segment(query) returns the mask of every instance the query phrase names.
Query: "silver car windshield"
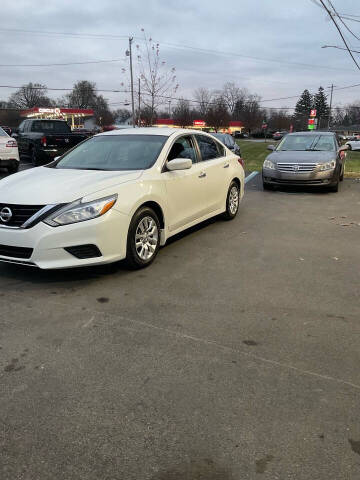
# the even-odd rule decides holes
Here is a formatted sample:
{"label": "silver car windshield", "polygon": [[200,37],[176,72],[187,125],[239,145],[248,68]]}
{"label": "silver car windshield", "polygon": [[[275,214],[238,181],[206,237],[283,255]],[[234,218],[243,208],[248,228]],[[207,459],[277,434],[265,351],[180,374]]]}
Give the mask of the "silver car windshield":
{"label": "silver car windshield", "polygon": [[276,149],[276,151],[336,151],[335,142],[333,136],[327,135],[288,135],[282,140]]}
{"label": "silver car windshield", "polygon": [[56,162],[49,165],[50,168],[116,171],[123,170],[141,170],[150,168],[156,161],[168,137],[160,135],[140,135],[132,134],[130,135],[114,135],[94,137],[82,143],[77,147],[66,154]]}

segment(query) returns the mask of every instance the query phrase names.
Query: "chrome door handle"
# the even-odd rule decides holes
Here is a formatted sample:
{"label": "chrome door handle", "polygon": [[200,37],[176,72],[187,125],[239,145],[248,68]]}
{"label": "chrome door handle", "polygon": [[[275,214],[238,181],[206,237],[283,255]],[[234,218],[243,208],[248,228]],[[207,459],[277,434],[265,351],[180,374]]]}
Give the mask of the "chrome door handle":
{"label": "chrome door handle", "polygon": [[229,168],[230,164],[229,166],[229,163],[226,164],[222,167],[225,168]]}
{"label": "chrome door handle", "polygon": [[206,177],[206,173],[205,172],[201,172],[199,176],[198,177],[198,178],[202,178]]}

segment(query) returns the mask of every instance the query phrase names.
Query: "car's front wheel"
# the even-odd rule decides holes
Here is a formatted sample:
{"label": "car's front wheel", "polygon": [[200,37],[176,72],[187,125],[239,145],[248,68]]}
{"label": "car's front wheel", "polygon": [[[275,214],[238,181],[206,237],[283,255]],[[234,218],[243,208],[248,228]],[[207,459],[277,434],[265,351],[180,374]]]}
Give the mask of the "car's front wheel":
{"label": "car's front wheel", "polygon": [[146,267],[153,262],[158,252],[160,244],[160,225],[159,220],[155,212],[150,207],[141,207],[134,215],[131,221],[128,234],[127,245],[127,253],[126,260],[129,267],[133,269],[138,269]]}
{"label": "car's front wheel", "polygon": [[237,215],[239,207],[240,199],[240,189],[238,183],[234,181],[232,181],[228,190],[227,198],[226,203],[226,209],[223,215],[224,219],[228,220],[232,220]]}

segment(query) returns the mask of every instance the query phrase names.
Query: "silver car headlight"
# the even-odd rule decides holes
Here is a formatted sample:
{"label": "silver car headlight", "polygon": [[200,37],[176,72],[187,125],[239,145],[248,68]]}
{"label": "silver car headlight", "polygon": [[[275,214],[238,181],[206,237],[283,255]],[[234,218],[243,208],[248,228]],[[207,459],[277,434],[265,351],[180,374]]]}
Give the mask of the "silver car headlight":
{"label": "silver car headlight", "polygon": [[276,168],[276,165],[271,161],[266,159],[264,162],[263,167],[263,168],[274,169]]}
{"label": "silver car headlight", "polygon": [[320,169],[320,171],[331,170],[335,169],[336,165],[336,161],[334,159],[333,161],[325,163],[319,165]]}
{"label": "silver car headlight", "polygon": [[86,221],[102,216],[111,209],[116,202],[117,198],[117,194],[106,197],[90,202],[82,203],[81,199],[65,206],[55,212],[45,219],[44,222],[49,225],[54,227]]}

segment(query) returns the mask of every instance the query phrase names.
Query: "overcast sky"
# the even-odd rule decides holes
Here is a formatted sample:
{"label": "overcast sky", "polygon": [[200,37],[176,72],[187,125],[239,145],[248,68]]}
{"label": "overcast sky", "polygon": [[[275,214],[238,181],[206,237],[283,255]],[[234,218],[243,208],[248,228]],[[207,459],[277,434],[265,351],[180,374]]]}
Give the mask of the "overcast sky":
{"label": "overcast sky", "polygon": [[[30,81],[42,83],[52,88],[71,88],[75,81],[84,79],[96,82],[99,89],[121,89],[121,82],[127,83],[127,74],[121,70],[129,64],[124,54],[128,39],[120,37],[131,35],[141,37],[143,27],[147,34],[160,44],[161,55],[168,65],[176,67],[179,90],[177,95],[192,99],[194,88],[201,86],[219,90],[227,80],[260,95],[263,100],[298,95],[306,88],[315,91],[319,85],[327,87],[333,83],[339,87],[360,83],[360,73],[346,52],[330,48],[322,49],[322,45],[342,45],[338,32],[322,10],[311,0],[230,0],[223,2],[212,0],[46,0],[2,0],[0,8],[1,16],[0,36],[1,40],[0,65],[61,63],[119,59],[119,62],[70,66],[34,67],[0,67],[2,85],[21,85]],[[334,92],[334,105],[341,105],[360,99],[360,87]],[[360,15],[359,0],[333,0],[334,6],[342,13]],[[99,38],[5,31],[4,28],[42,32],[66,32],[74,34],[115,35],[120,38],[105,37]],[[273,107],[294,106],[296,99],[263,102],[263,106]],[[112,104],[129,99],[129,94],[103,93]],[[0,88],[0,99],[7,99],[14,89]],[[351,46],[360,50],[360,41],[346,34]],[[360,23],[349,22],[349,26],[360,36]],[[192,47],[226,53],[221,54],[200,52]],[[48,92],[55,99],[65,92]]]}

